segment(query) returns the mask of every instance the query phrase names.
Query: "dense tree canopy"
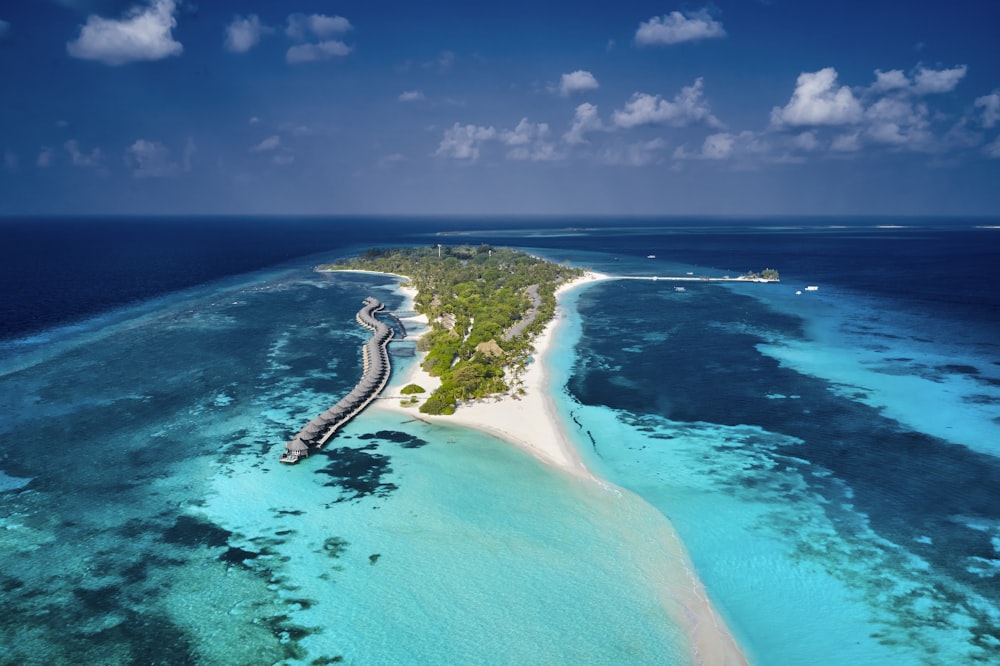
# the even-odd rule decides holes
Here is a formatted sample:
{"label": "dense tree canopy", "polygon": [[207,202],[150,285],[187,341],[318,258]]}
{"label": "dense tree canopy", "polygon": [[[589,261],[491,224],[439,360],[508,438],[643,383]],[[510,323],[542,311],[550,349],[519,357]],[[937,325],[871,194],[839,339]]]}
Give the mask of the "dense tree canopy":
{"label": "dense tree canopy", "polygon": [[509,390],[505,369],[517,370],[524,367],[531,350],[531,340],[551,320],[555,310],[555,289],[562,283],[583,274],[580,269],[552,263],[515,250],[488,246],[436,246],[372,249],[359,256],[319,268],[324,269],[363,269],[407,276],[418,291],[414,309],[428,317],[432,329],[421,339],[421,350],[428,352],[422,366],[431,374],[441,378],[443,384],[420,408],[427,413],[452,413],[458,401],[480,398]]}

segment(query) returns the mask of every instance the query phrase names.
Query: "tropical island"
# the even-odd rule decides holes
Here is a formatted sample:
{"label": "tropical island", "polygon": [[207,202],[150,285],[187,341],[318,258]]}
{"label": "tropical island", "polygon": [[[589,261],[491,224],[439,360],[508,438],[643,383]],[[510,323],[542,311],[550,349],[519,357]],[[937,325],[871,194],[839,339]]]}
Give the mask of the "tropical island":
{"label": "tropical island", "polygon": [[[554,316],[556,305],[556,288],[584,275],[584,270],[547,261],[513,249],[484,245],[442,246],[370,249],[358,256],[319,266],[317,270],[362,270],[401,275],[409,278],[408,286],[417,290],[413,308],[428,319],[430,330],[419,339],[419,350],[426,353],[421,367],[430,375],[440,379],[441,385],[420,405],[420,411],[429,414],[453,414],[458,403],[512,391],[524,391],[518,384],[532,353],[532,340]],[[410,385],[402,390],[413,399],[423,391],[420,386]]]}
{"label": "tropical island", "polygon": [[771,268],[767,268],[758,273],[750,271],[736,279],[760,282],[779,282],[780,280],[778,271]]}

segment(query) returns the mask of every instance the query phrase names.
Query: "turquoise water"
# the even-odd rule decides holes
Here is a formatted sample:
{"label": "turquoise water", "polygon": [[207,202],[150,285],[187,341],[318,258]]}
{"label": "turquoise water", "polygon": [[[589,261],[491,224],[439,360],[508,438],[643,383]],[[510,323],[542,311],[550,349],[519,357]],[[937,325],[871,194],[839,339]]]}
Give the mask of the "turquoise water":
{"label": "turquoise water", "polygon": [[[286,440],[304,422],[349,389],[360,373],[360,346],[369,334],[352,322],[361,299],[371,293],[394,309],[402,304],[392,279],[375,276],[324,275],[303,270],[262,274],[233,287],[176,294],[152,311],[123,312],[93,335],[65,336],[44,354],[7,360],[0,384],[4,442],[0,581],[5,591],[2,663],[356,663],[687,663],[687,646],[663,608],[660,554],[648,535],[662,529],[661,517],[640,501],[550,470],[509,445],[470,431],[434,426],[375,407],[353,422],[321,453],[292,468],[276,462]],[[414,360],[412,342],[391,344],[397,369]]]}
{"label": "turquoise water", "polygon": [[682,294],[663,282],[610,281],[571,293],[563,328],[570,340],[554,363],[560,405],[592,470],[644,497],[671,518],[712,597],[752,661],[761,664],[994,664],[1000,657],[998,596],[995,581],[1000,561],[995,476],[1000,398],[991,343],[957,332],[955,322],[933,322],[925,314],[895,310],[871,297],[836,289],[804,298],[786,285],[690,285]]}
{"label": "turquoise water", "polygon": [[[552,363],[556,401],[590,469],[632,492],[618,493],[550,470],[514,448],[478,433],[426,424],[373,406],[324,450],[296,468],[276,463],[284,443],[303,423],[348,391],[360,373],[360,346],[368,335],[352,318],[369,293],[396,309],[403,304],[391,278],[314,274],[303,264],[207,284],[0,344],[0,580],[6,608],[0,626],[1,663],[388,663],[690,663],[686,642],[669,613],[678,610],[664,583],[677,572],[665,543],[663,514],[678,530],[713,601],[754,664],[981,664],[1000,662],[1000,463],[1000,351],[995,304],[987,285],[996,252],[993,236],[893,232],[886,246],[871,233],[643,231],[538,235],[558,246],[541,253],[618,274],[711,273],[772,264],[782,269],[782,285],[690,285],[681,293],[665,282],[611,281],[570,293]],[[412,342],[391,344],[395,366],[414,362]],[[911,267],[879,263],[905,241],[899,256],[913,258]],[[812,282],[820,291],[795,295]]]}

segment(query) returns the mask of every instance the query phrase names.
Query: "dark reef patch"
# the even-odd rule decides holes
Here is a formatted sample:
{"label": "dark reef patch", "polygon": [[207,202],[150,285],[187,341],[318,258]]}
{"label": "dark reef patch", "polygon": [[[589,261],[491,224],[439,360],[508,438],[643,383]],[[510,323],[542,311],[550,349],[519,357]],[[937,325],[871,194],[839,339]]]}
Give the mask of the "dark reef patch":
{"label": "dark reef patch", "polygon": [[936,369],[941,372],[952,374],[973,375],[979,375],[980,373],[979,369],[973,366],[961,364],[947,364],[936,366]]}
{"label": "dark reef patch", "polygon": [[386,497],[398,488],[395,484],[383,481],[383,476],[390,474],[392,470],[389,457],[369,452],[375,449],[378,445],[373,444],[359,449],[344,447],[324,450],[323,454],[331,460],[330,464],[317,471],[331,477],[331,481],[323,485],[341,489],[341,496],[335,502],[358,500],[369,496]]}
{"label": "dark reef patch", "polygon": [[226,563],[244,565],[247,560],[256,559],[262,554],[258,552],[249,551],[236,547],[229,547],[225,552],[220,555],[218,559]]}
{"label": "dark reef patch", "polygon": [[24,587],[24,583],[21,581],[14,578],[4,577],[0,584],[0,588],[4,593],[8,593],[18,589]]}
{"label": "dark reef patch", "polygon": [[316,604],[315,600],[304,598],[288,598],[283,601],[286,605],[299,607],[300,609],[307,610]]}
{"label": "dark reef patch", "polygon": [[358,436],[358,439],[365,440],[375,440],[375,439],[392,442],[398,444],[407,449],[419,448],[428,444],[428,442],[418,437],[405,432],[382,430],[375,433],[366,433]]}
{"label": "dark reef patch", "polygon": [[301,659],[305,657],[305,651],[294,643],[310,635],[323,633],[323,629],[319,627],[308,628],[290,624],[288,615],[277,615],[263,620],[275,637],[279,638],[284,644],[287,658]]}
{"label": "dark reef patch", "polygon": [[975,394],[963,396],[962,401],[967,404],[990,405],[1000,404],[1000,398],[983,394]]}
{"label": "dark reef patch", "polygon": [[175,524],[164,532],[163,539],[168,543],[192,547],[202,545],[210,547],[219,547],[227,545],[230,532],[211,523],[205,522],[193,517],[182,515],[177,518]]}
{"label": "dark reef patch", "polygon": [[339,558],[346,550],[349,545],[349,542],[339,537],[330,537],[324,540],[323,549],[331,558]]}
{"label": "dark reef patch", "polygon": [[83,588],[75,588],[73,591],[74,595],[88,612],[99,613],[107,613],[113,611],[119,606],[117,586],[105,586],[97,589]]}

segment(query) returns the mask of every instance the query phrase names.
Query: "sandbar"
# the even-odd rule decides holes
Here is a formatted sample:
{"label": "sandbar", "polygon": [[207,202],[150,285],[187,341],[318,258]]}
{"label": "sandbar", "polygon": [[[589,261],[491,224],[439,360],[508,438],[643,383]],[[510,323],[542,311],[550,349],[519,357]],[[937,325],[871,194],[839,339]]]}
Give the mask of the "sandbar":
{"label": "sandbar", "polygon": [[[633,494],[594,475],[586,467],[555,408],[545,364],[547,354],[559,345],[559,326],[565,315],[558,298],[571,289],[616,277],[588,271],[584,276],[564,284],[556,290],[557,306],[554,318],[535,339],[533,359],[522,376],[523,396],[507,395],[461,404],[451,416],[424,415],[414,407],[400,404],[408,397],[399,393],[402,387],[414,383],[426,389],[425,398],[440,385],[440,380],[421,369],[422,354],[411,363],[406,373],[393,380],[373,407],[401,412],[429,423],[447,423],[479,430],[515,445],[549,466],[599,486],[613,495]],[[748,662],[720,616],[715,611],[680,539],[666,517],[662,517],[661,528],[655,538],[663,553],[663,561],[670,567],[647,572],[652,580],[658,581],[660,598],[669,615],[685,632],[691,643],[694,663],[709,666],[740,666]],[[400,289],[407,299],[401,310],[411,310],[416,290],[402,285]],[[409,318],[427,324],[426,316],[419,315]]]}

